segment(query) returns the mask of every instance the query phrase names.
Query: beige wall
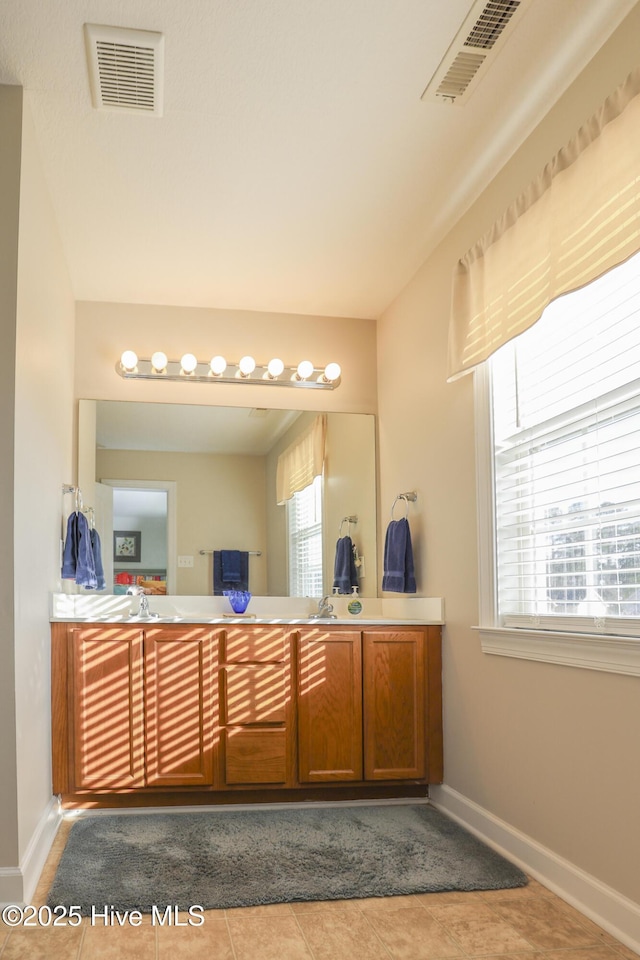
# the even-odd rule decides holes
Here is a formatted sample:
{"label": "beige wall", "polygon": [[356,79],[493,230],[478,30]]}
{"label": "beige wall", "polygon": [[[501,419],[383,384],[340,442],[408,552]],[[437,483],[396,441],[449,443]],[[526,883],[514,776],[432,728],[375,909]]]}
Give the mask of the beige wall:
{"label": "beige wall", "polygon": [[[81,302],[77,304],[75,393],[77,398],[208,404],[233,406],[376,413],[376,371],[375,322],[368,320],[302,316],[196,308]],[[321,366],[332,360],[339,362],[343,371],[341,385],[333,391],[304,390],[248,385],[158,383],[125,381],[115,373],[115,366],[124,348],[131,348],[140,356],[150,356],[155,349],[163,349],[171,358],[179,357],[188,350],[203,360],[221,352],[230,362],[249,352],[260,363],[279,355],[288,366],[306,358]]]}
{"label": "beige wall", "polygon": [[[9,585],[15,602],[14,614],[3,604],[2,656],[9,655],[5,644],[15,647],[15,667],[3,659],[2,683],[10,679],[14,692],[0,698],[4,711],[15,702],[15,722],[2,716],[2,776],[0,849],[4,858],[17,847],[12,863],[28,869],[28,852],[33,838],[43,826],[43,815],[51,799],[49,592],[59,587],[62,484],[71,480],[74,302],[61,244],[41,168],[28,103],[25,98],[20,143],[9,137],[21,162],[19,194],[16,182],[8,183],[6,167],[0,176],[0,191],[10,185],[14,205],[19,201],[17,296],[13,317],[3,302],[3,359],[10,356],[15,372],[15,399],[0,405],[9,422],[3,427],[3,470],[11,469],[13,477],[3,477],[2,517],[13,506],[13,531],[3,535],[3,563],[13,556],[13,572],[2,576],[2,591]],[[7,148],[7,132],[17,134],[19,92],[3,88],[0,101],[6,109],[11,104],[11,123],[5,112],[1,122],[3,153]],[[3,794],[7,788],[17,790],[18,813],[17,828],[13,818],[16,798]],[[15,736],[14,762],[3,755]],[[9,348],[15,336],[15,353]],[[4,214],[0,221],[6,227]]]}
{"label": "beige wall", "polygon": [[450,787],[630,899],[640,901],[638,802],[640,795],[640,766],[637,742],[640,713],[637,678],[483,655],[471,626],[478,622],[473,386],[471,377],[446,384],[446,347],[452,271],[459,258],[638,62],[639,6],[437,249],[384,315],[378,325],[381,501],[388,504],[399,490],[416,489],[420,497],[412,512],[419,594],[445,597],[447,622],[444,639],[445,782]]}
{"label": "beige wall", "polygon": [[254,456],[98,450],[96,457],[96,475],[98,479],[170,480],[177,482],[177,554],[194,557],[194,568],[177,568],[177,594],[206,596],[212,594],[212,556],[199,554],[200,549],[219,549],[262,550],[262,557],[250,556],[250,590],[256,595],[264,595],[266,591],[267,544],[266,529],[265,457]]}
{"label": "beige wall", "polygon": [[0,357],[0,542],[3,546],[0,555],[0,614],[2,625],[0,633],[0,747],[0,817],[4,826],[0,833],[0,868],[14,868],[18,862],[18,841],[14,637],[14,567],[13,563],[14,517],[15,352],[18,266],[19,205],[22,113],[22,90],[18,87],[0,86],[0,335],[3,346]]}

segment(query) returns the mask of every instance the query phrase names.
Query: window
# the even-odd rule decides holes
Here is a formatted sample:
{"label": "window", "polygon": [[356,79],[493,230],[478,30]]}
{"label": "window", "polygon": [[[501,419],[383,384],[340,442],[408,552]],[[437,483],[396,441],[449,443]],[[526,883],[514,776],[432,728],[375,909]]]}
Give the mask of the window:
{"label": "window", "polygon": [[489,361],[493,442],[496,593],[499,625],[640,636],[640,256],[636,256],[588,285],[553,302],[533,327],[498,350]]}
{"label": "window", "polygon": [[289,541],[289,596],[321,596],[323,589],[322,520],[322,476],[316,476],[313,482],[294,494],[287,502],[287,510]]}

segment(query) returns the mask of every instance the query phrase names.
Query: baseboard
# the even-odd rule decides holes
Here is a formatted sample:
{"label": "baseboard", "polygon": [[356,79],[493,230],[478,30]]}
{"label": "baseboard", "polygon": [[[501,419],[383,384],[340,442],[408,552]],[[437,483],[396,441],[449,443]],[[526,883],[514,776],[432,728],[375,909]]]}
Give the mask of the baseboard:
{"label": "baseboard", "polygon": [[44,811],[28,845],[27,849],[20,865],[23,878],[24,896],[24,902],[29,903],[32,898],[52,845],[61,822],[58,798],[53,795]]}
{"label": "baseboard", "polygon": [[634,951],[640,952],[640,905],[634,902],[499,818],[447,785],[430,786],[430,800],[435,806],[520,867]]}
{"label": "baseboard", "polygon": [[430,803],[427,797],[409,797],[343,800],[319,800],[264,803],[242,803],[203,805],[180,805],[172,806],[85,808],[67,809],[62,811],[62,819],[72,821],[80,818],[106,816],[130,816],[154,814],[181,814],[266,811],[277,810],[339,808],[358,806],[366,806],[417,805]]}
{"label": "baseboard", "polygon": [[8,868],[0,868],[0,905],[10,903],[25,904],[31,901],[61,821],[58,801],[57,797],[52,797],[44,811],[32,836],[19,866]]}

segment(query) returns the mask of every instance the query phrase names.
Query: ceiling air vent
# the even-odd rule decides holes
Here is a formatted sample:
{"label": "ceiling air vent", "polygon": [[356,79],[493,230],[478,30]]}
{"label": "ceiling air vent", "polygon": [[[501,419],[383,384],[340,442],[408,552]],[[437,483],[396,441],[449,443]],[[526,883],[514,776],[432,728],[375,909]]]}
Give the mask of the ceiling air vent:
{"label": "ceiling air vent", "polygon": [[96,109],[132,113],[143,113],[154,116],[162,116],[162,89],[164,38],[162,33],[88,24],[84,26],[93,105]]}
{"label": "ceiling air vent", "polygon": [[495,56],[518,16],[531,0],[476,0],[439,66],[422,95],[422,99],[426,100],[460,104],[466,100]]}

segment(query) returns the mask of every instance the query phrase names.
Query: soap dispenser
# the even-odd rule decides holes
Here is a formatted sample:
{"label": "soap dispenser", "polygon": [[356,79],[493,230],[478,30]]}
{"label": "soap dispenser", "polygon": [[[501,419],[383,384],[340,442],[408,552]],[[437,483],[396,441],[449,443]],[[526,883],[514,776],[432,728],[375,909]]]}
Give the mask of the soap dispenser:
{"label": "soap dispenser", "polygon": [[358,586],[352,586],[352,596],[347,608],[349,613],[353,615],[357,615],[361,613],[362,609],[362,604],[358,596]]}

